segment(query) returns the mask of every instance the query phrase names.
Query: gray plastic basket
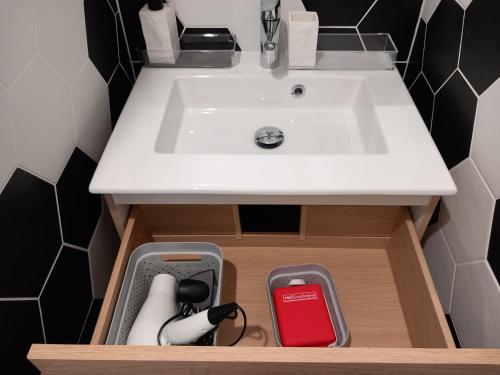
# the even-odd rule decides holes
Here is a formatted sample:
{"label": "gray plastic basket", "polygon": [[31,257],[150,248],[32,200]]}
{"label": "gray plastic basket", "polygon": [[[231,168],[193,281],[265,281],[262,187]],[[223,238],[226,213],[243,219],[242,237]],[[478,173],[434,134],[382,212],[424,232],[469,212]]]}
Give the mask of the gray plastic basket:
{"label": "gray plastic basket", "polygon": [[287,287],[292,279],[303,279],[308,284],[319,284],[323,290],[325,299],[336,334],[337,338],[336,343],[331,347],[341,347],[347,344],[349,337],[349,332],[335,285],[329,270],[323,266],[318,264],[304,264],[306,265],[287,266],[274,269],[268,276],[267,285],[269,303],[273,324],[275,338],[277,345],[282,346],[274,309],[273,294],[274,289],[278,288]]}
{"label": "gray plastic basket", "polygon": [[[221,249],[212,243],[148,243],[137,248],[131,254],[107,338],[106,345],[124,345],[135,319],[146,299],[154,276],[161,273],[167,273],[173,275],[179,280],[188,278],[202,271],[214,270],[215,276],[214,288],[212,293],[215,306],[220,304],[222,272],[223,268],[223,257]],[[165,261],[164,256],[191,255],[199,256],[201,260],[189,261]]]}

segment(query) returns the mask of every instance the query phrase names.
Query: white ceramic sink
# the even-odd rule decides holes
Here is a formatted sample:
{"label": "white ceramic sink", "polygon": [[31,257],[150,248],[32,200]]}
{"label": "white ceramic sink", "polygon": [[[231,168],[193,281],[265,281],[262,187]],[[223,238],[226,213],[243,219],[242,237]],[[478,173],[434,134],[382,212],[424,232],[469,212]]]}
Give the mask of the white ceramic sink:
{"label": "white ceramic sink", "polygon": [[[365,78],[361,76],[334,77],[327,79],[320,77],[285,77],[279,80],[266,77],[239,76],[217,77],[179,77],[173,84],[156,146],[156,152],[171,154],[210,154],[243,155],[325,155],[348,154],[382,154],[388,152],[385,143]],[[259,148],[254,141],[255,131],[264,126],[276,126],[284,132],[285,140],[282,146],[272,150]],[[292,89],[297,83],[304,86],[303,97],[298,97],[291,94]]]}
{"label": "white ceramic sink", "polygon": [[[455,194],[456,190],[454,183],[397,71],[270,71],[259,67],[258,54],[242,54],[240,64],[230,69],[143,69],[106,148],[90,187],[91,192],[113,194],[118,203],[274,203],[315,204],[387,204],[426,205],[430,196]],[[279,127],[286,137],[282,146],[270,150],[257,147],[254,137],[256,130],[265,126]],[[299,98],[290,94],[294,85],[304,85],[306,94]]]}

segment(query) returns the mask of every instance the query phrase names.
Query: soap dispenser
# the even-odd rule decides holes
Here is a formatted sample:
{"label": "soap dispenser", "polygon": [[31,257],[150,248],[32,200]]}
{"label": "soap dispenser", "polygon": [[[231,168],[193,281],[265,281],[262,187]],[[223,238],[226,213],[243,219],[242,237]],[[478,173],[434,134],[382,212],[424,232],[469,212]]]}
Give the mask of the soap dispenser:
{"label": "soap dispenser", "polygon": [[150,63],[155,63],[174,64],[180,53],[180,43],[177,28],[175,8],[171,2],[166,3],[162,0],[148,0],[147,4],[140,10],[139,14],[146,46],[148,58]]}

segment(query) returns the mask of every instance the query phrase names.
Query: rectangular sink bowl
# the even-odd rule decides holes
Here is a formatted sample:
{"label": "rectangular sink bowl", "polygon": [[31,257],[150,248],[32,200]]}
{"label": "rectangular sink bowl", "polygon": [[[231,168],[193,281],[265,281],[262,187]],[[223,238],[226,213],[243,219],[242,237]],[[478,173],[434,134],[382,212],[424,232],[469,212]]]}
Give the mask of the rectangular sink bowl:
{"label": "rectangular sink bowl", "polygon": [[[178,77],[173,84],[156,145],[156,152],[170,154],[222,154],[245,155],[313,155],[358,154],[384,154],[387,149],[367,86],[366,79],[361,76],[340,77],[334,81],[318,77],[286,78],[276,81],[263,77]],[[254,137],[257,130],[268,125],[279,128],[284,133],[284,143],[275,149],[264,149],[256,145]]]}

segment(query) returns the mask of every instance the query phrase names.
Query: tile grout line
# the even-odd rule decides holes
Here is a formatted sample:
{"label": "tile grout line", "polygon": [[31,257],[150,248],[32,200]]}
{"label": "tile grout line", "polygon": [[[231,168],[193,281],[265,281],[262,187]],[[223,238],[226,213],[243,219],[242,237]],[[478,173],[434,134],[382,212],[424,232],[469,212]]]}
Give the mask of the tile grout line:
{"label": "tile grout line", "polygon": [[57,254],[54,260],[46,278],[38,296],[39,299],[41,299],[43,293],[53,271],[62,251],[64,246],[63,247],[62,243]]}
{"label": "tile grout line", "polygon": [[411,84],[410,86],[409,84],[408,91],[412,91],[411,90],[415,84],[416,82],[423,73],[420,71],[419,73]]}
{"label": "tile grout line", "polygon": [[[425,0],[423,1],[422,2],[421,7],[417,21],[412,41],[408,54],[408,61],[411,61],[411,56],[412,56],[418,34],[419,28],[423,13],[423,9],[425,4]],[[403,80],[405,79],[409,65],[409,63],[405,66],[405,70],[403,76]]]}
{"label": "tile grout line", "polygon": [[479,98],[480,96],[476,91],[475,89],[469,81],[465,75],[460,68],[457,68],[457,70],[463,78],[476,97]]}
{"label": "tile grout line", "polygon": [[69,243],[64,242],[62,243],[63,247],[66,247],[83,252],[88,253],[88,249],[86,249],[80,246]]}
{"label": "tile grout line", "polygon": [[358,23],[357,22],[356,27],[357,29],[368,15],[370,12],[378,2],[378,0],[375,0],[365,13]]}
{"label": "tile grout line", "polygon": [[366,52],[367,50],[366,46],[364,42],[363,38],[362,38],[358,28],[358,26],[356,26],[356,30],[358,35],[364,51]]}
{"label": "tile grout line", "polygon": [[422,71],[421,74],[424,79],[426,82],[426,83],[430,89],[433,95],[435,96],[438,93],[434,91],[431,84],[430,83],[427,78],[424,71]]}
{"label": "tile grout line", "polygon": [[436,96],[441,90],[448,82],[456,73],[458,70],[458,68],[456,68],[444,82],[435,92]]}
{"label": "tile grout line", "polygon": [[115,75],[117,71],[120,66],[119,63],[118,63],[115,68],[107,83],[108,87],[109,86]]}
{"label": "tile grout line", "polygon": [[462,50],[463,38],[464,33],[465,15],[465,9],[463,15],[461,28],[460,41],[458,57],[457,65],[457,69],[461,68],[460,67],[460,63]]}
{"label": "tile grout line", "polygon": [[84,330],[85,330],[88,319],[93,306],[94,300],[94,298],[93,297],[90,303],[89,308],[86,315],[82,328],[77,341],[77,344],[80,344],[81,339],[83,335]]}
{"label": "tile grout line", "polygon": [[0,297],[0,302],[15,302],[32,301],[37,301],[38,299],[38,297],[2,297],[1,299]]}
{"label": "tile grout line", "polygon": [[47,338],[43,316],[42,308],[40,298],[38,298],[37,301],[39,311],[41,322],[42,333],[45,345],[46,343],[47,345]]}
{"label": "tile grout line", "polygon": [[64,242],[64,239],[62,222],[61,211],[59,203],[58,191],[57,186],[58,185],[54,184],[54,188],[56,204],[57,211],[59,223],[60,235],[61,244],[65,243]]}
{"label": "tile grout line", "polygon": [[90,249],[93,244],[97,234],[97,232],[104,219],[104,210],[106,209],[104,206],[104,202],[102,202],[102,206],[103,205],[101,214],[94,230],[94,232],[90,241],[89,246],[87,251],[88,255],[89,266],[89,270],[91,282],[92,295],[94,299],[95,298],[94,277],[94,273],[93,268],[91,262],[91,256]]}
{"label": "tile grout line", "polygon": [[117,14],[120,21],[120,26],[122,30],[125,44],[127,51],[127,55],[129,58],[129,62],[132,72],[134,80],[135,82],[137,78],[133,65],[132,58],[132,56],[130,50],[129,42],[127,36],[121,10],[121,8],[120,4],[118,0],[114,0],[117,6]]}

